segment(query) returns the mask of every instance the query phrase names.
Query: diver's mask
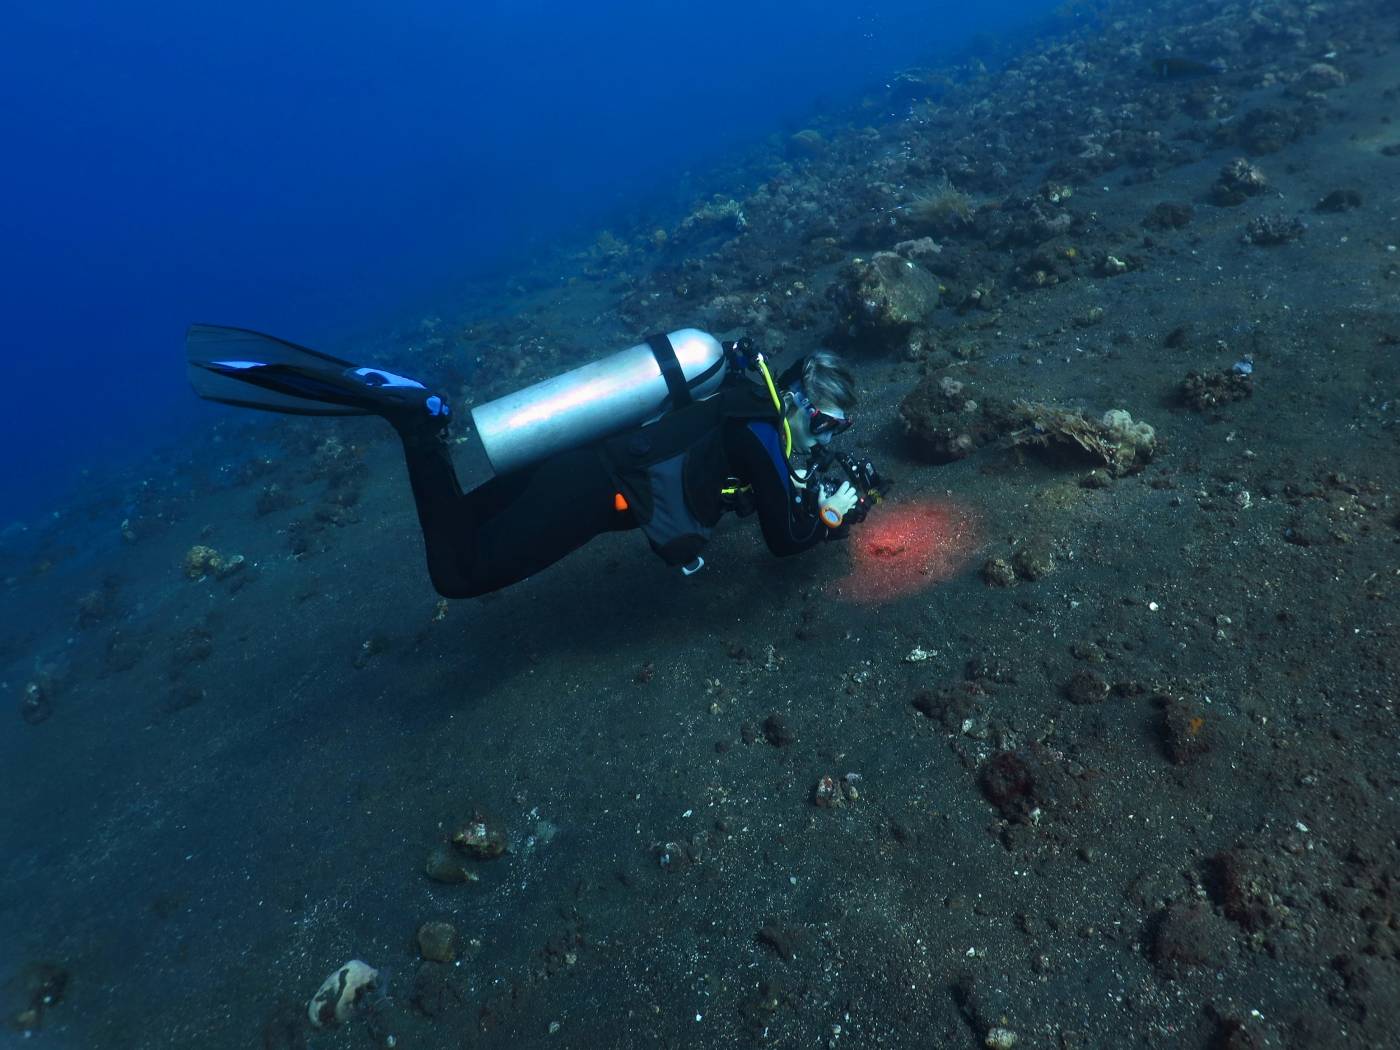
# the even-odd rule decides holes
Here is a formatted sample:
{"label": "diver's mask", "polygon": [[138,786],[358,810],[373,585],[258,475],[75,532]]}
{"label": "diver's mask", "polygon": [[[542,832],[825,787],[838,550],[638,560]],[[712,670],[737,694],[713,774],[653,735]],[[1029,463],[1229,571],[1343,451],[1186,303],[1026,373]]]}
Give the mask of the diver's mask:
{"label": "diver's mask", "polygon": [[822,409],[813,404],[800,386],[794,386],[790,391],[808,431],[817,444],[826,445],[837,435],[849,429],[855,421],[852,417],[835,408],[828,410]]}

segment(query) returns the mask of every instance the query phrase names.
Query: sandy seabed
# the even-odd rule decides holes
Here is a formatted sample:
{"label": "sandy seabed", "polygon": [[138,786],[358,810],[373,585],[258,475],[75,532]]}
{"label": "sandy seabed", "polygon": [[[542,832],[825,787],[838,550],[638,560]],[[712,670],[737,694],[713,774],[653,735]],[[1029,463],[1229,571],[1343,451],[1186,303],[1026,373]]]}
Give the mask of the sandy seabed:
{"label": "sandy seabed", "polygon": [[[730,199],[677,220],[650,219],[542,263],[490,314],[403,328],[393,354],[481,400],[667,327],[749,333],[780,355],[835,344],[859,367],[865,391],[853,442],[896,480],[888,500],[847,541],[783,562],[767,557],[751,521],[725,525],[692,580],[669,572],[635,535],[610,535],[515,589],[442,607],[428,585],[401,463],[386,427],[370,422],[226,419],[199,448],[93,491],[45,525],[6,534],[0,673],[16,714],[0,739],[0,946],[7,1043],[54,1047],[932,1046],[1306,1048],[1395,1046],[1400,1025],[1400,773],[1397,761],[1400,427],[1400,23],[1386,3],[1126,5],[987,67],[908,73],[880,97],[714,175]],[[1156,429],[1152,457],[1121,475],[993,433],[988,407],[1020,400],[1101,413],[1121,407]],[[314,1031],[304,1011],[322,979],[351,957],[380,967],[383,987],[342,1026]],[[941,289],[915,316],[860,305],[876,251],[924,269]],[[452,886],[424,875],[430,852],[477,816],[508,837],[504,856],[480,861],[447,846],[476,881]],[[1158,53],[1224,58],[1221,73],[1160,80],[1143,68]],[[455,927],[454,962],[425,961],[416,933],[428,921]],[[246,559],[238,571],[187,575],[185,553],[197,544]],[[1225,170],[1239,158],[1263,181],[1233,201]],[[950,460],[928,450],[966,429],[970,453]],[[479,450],[461,444],[463,480],[482,477]],[[964,196],[941,210],[916,200],[950,188]]]}

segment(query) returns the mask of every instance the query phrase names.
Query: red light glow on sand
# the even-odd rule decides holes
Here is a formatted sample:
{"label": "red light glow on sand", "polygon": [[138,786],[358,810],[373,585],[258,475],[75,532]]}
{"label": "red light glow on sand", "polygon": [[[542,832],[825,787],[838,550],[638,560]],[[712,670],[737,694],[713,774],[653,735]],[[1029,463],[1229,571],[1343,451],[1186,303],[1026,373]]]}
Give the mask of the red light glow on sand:
{"label": "red light glow on sand", "polygon": [[887,504],[874,508],[866,522],[854,527],[849,542],[853,557],[850,574],[828,585],[839,598],[863,604],[882,604],[943,583],[962,571],[981,542],[977,520],[971,511],[950,500],[924,500],[896,505]]}

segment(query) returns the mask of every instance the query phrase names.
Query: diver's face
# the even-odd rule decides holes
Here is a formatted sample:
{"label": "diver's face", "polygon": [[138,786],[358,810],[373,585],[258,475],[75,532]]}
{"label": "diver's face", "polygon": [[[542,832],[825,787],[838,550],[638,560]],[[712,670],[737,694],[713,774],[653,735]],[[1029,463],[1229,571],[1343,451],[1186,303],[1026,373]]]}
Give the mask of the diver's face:
{"label": "diver's face", "polygon": [[806,403],[805,399],[797,398],[787,417],[795,451],[808,452],[815,447],[829,445],[839,428],[826,425],[814,428],[812,420],[820,420],[828,423],[832,420],[844,420],[845,416],[838,407],[827,405]]}

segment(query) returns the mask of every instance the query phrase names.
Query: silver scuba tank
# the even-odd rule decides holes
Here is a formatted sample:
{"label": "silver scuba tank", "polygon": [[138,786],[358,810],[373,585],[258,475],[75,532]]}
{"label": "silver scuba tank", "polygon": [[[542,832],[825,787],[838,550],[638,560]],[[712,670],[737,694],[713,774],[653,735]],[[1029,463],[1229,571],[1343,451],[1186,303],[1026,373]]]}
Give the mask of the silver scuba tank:
{"label": "silver scuba tank", "polygon": [[701,400],[717,392],[726,374],[726,355],[720,342],[706,332],[691,328],[671,332],[471,409],[472,419],[494,471],[498,476],[527,467],[551,455],[580,446],[649,421],[692,400]]}

